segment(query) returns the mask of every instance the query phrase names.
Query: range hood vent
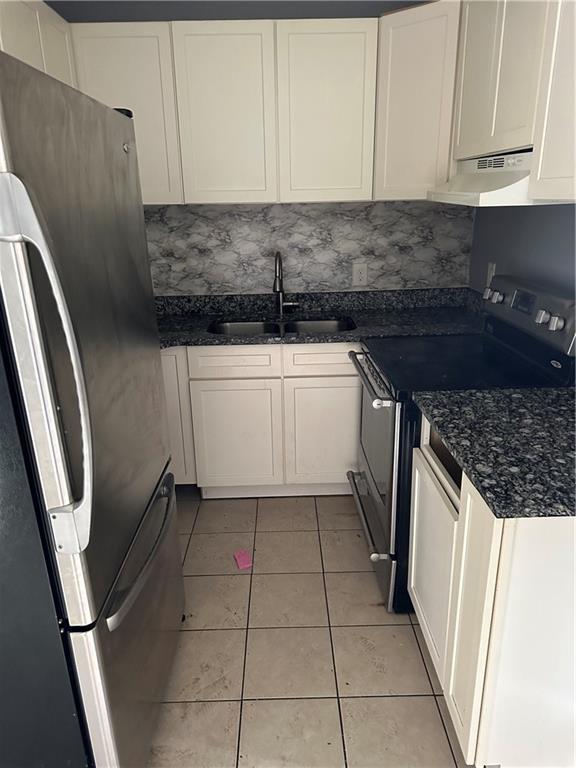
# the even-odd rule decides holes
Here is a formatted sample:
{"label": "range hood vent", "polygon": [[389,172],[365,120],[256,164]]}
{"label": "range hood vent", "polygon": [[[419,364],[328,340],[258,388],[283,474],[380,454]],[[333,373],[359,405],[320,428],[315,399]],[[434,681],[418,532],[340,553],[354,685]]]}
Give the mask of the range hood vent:
{"label": "range hood vent", "polygon": [[528,196],[528,187],[532,156],[532,151],[506,155],[498,155],[469,160],[458,161],[456,174],[446,183],[428,193],[427,198],[433,201],[478,207],[492,206],[531,205],[535,203]]}

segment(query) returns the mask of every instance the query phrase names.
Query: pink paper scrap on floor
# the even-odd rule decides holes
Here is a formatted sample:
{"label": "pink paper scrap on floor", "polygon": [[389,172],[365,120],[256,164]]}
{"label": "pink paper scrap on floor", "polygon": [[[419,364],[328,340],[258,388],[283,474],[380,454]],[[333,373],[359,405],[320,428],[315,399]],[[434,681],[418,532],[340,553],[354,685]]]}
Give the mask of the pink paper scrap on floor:
{"label": "pink paper scrap on floor", "polygon": [[243,549],[240,549],[234,552],[234,557],[236,561],[238,568],[242,570],[252,568],[252,559],[251,555],[248,551]]}

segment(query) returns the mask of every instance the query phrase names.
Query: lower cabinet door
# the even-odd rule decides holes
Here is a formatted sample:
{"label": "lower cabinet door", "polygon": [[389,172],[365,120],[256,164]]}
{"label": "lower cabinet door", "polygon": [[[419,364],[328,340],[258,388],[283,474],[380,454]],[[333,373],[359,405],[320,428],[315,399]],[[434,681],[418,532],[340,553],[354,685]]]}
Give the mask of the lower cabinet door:
{"label": "lower cabinet door", "polygon": [[285,428],[286,482],[293,484],[330,483],[347,483],[346,472],[357,468],[361,387],[357,376],[340,377],[298,378],[284,380],[285,414]]}
{"label": "lower cabinet door", "polygon": [[282,434],[282,380],[262,379],[247,380],[219,380],[191,381],[190,387],[196,451],[197,481],[200,487],[215,487],[253,485],[274,485],[283,483]]}
{"label": "lower cabinet door", "polygon": [[448,635],[448,649],[445,679],[443,683],[445,698],[466,763],[473,764],[475,759],[494,602],[503,526],[503,519],[497,519],[468,479],[463,475],[461,496]]}
{"label": "lower cabinet door", "polygon": [[195,484],[196,478],[193,431],[188,388],[188,365],[185,347],[173,347],[162,350],[161,358],[166,398],[168,427],[171,455],[171,469],[177,484]]}
{"label": "lower cabinet door", "polygon": [[415,448],[413,456],[413,468],[408,589],[428,648],[440,682],[444,685],[448,631],[449,613],[458,520],[458,512],[420,450]]}

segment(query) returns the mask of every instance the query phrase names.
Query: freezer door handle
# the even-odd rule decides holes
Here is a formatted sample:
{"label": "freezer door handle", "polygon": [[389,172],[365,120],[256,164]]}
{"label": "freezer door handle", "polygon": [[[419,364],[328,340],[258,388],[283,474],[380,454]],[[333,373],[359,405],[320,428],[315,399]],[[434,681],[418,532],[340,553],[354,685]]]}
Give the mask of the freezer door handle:
{"label": "freezer door handle", "polygon": [[[57,551],[68,554],[76,554],[85,550],[89,542],[93,492],[93,460],[91,428],[86,385],[77,341],[54,260],[42,226],[26,187],[18,177],[8,172],[0,172],[0,242],[15,244],[32,244],[39,253],[61,321],[73,373],[80,418],[83,472],[81,497],[78,501],[71,498],[69,481],[65,478],[68,489],[67,503],[55,506],[47,502],[47,509]],[[36,337],[32,354],[35,359],[36,373],[41,382],[39,388],[44,409],[55,408],[49,387],[40,341]],[[26,308],[29,314],[34,314],[32,287],[28,270],[20,264],[16,267],[18,281],[29,299]],[[49,419],[53,433],[59,420],[51,413]],[[60,468],[64,474],[68,470]]]}
{"label": "freezer door handle", "polygon": [[164,541],[170,528],[175,510],[175,489],[174,478],[173,474],[168,474],[164,479],[160,488],[152,504],[153,506],[159,499],[166,498],[166,511],[162,526],[154,543],[140,571],[128,589],[123,592],[120,603],[112,598],[112,613],[106,614],[106,624],[111,633],[120,626],[139,596],[147,581],[150,573],[153,568],[156,554]]}

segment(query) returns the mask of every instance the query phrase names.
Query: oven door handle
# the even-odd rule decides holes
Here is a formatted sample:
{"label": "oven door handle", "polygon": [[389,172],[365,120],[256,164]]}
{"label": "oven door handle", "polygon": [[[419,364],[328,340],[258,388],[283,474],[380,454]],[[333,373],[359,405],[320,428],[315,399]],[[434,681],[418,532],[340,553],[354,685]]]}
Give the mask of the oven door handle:
{"label": "oven door handle", "polygon": [[368,391],[372,400],[372,407],[375,409],[379,409],[387,407],[391,407],[394,402],[392,398],[382,398],[375,389],[372,383],[358,360],[359,356],[363,356],[363,353],[358,353],[351,350],[348,354],[349,358],[353,364],[360,378],[363,385]]}
{"label": "oven door handle", "polygon": [[376,547],[370,531],[356,482],[356,473],[352,471],[347,471],[347,477],[349,482],[356,507],[360,517],[370,552],[369,558],[373,562],[390,559],[390,555],[379,553]]}

